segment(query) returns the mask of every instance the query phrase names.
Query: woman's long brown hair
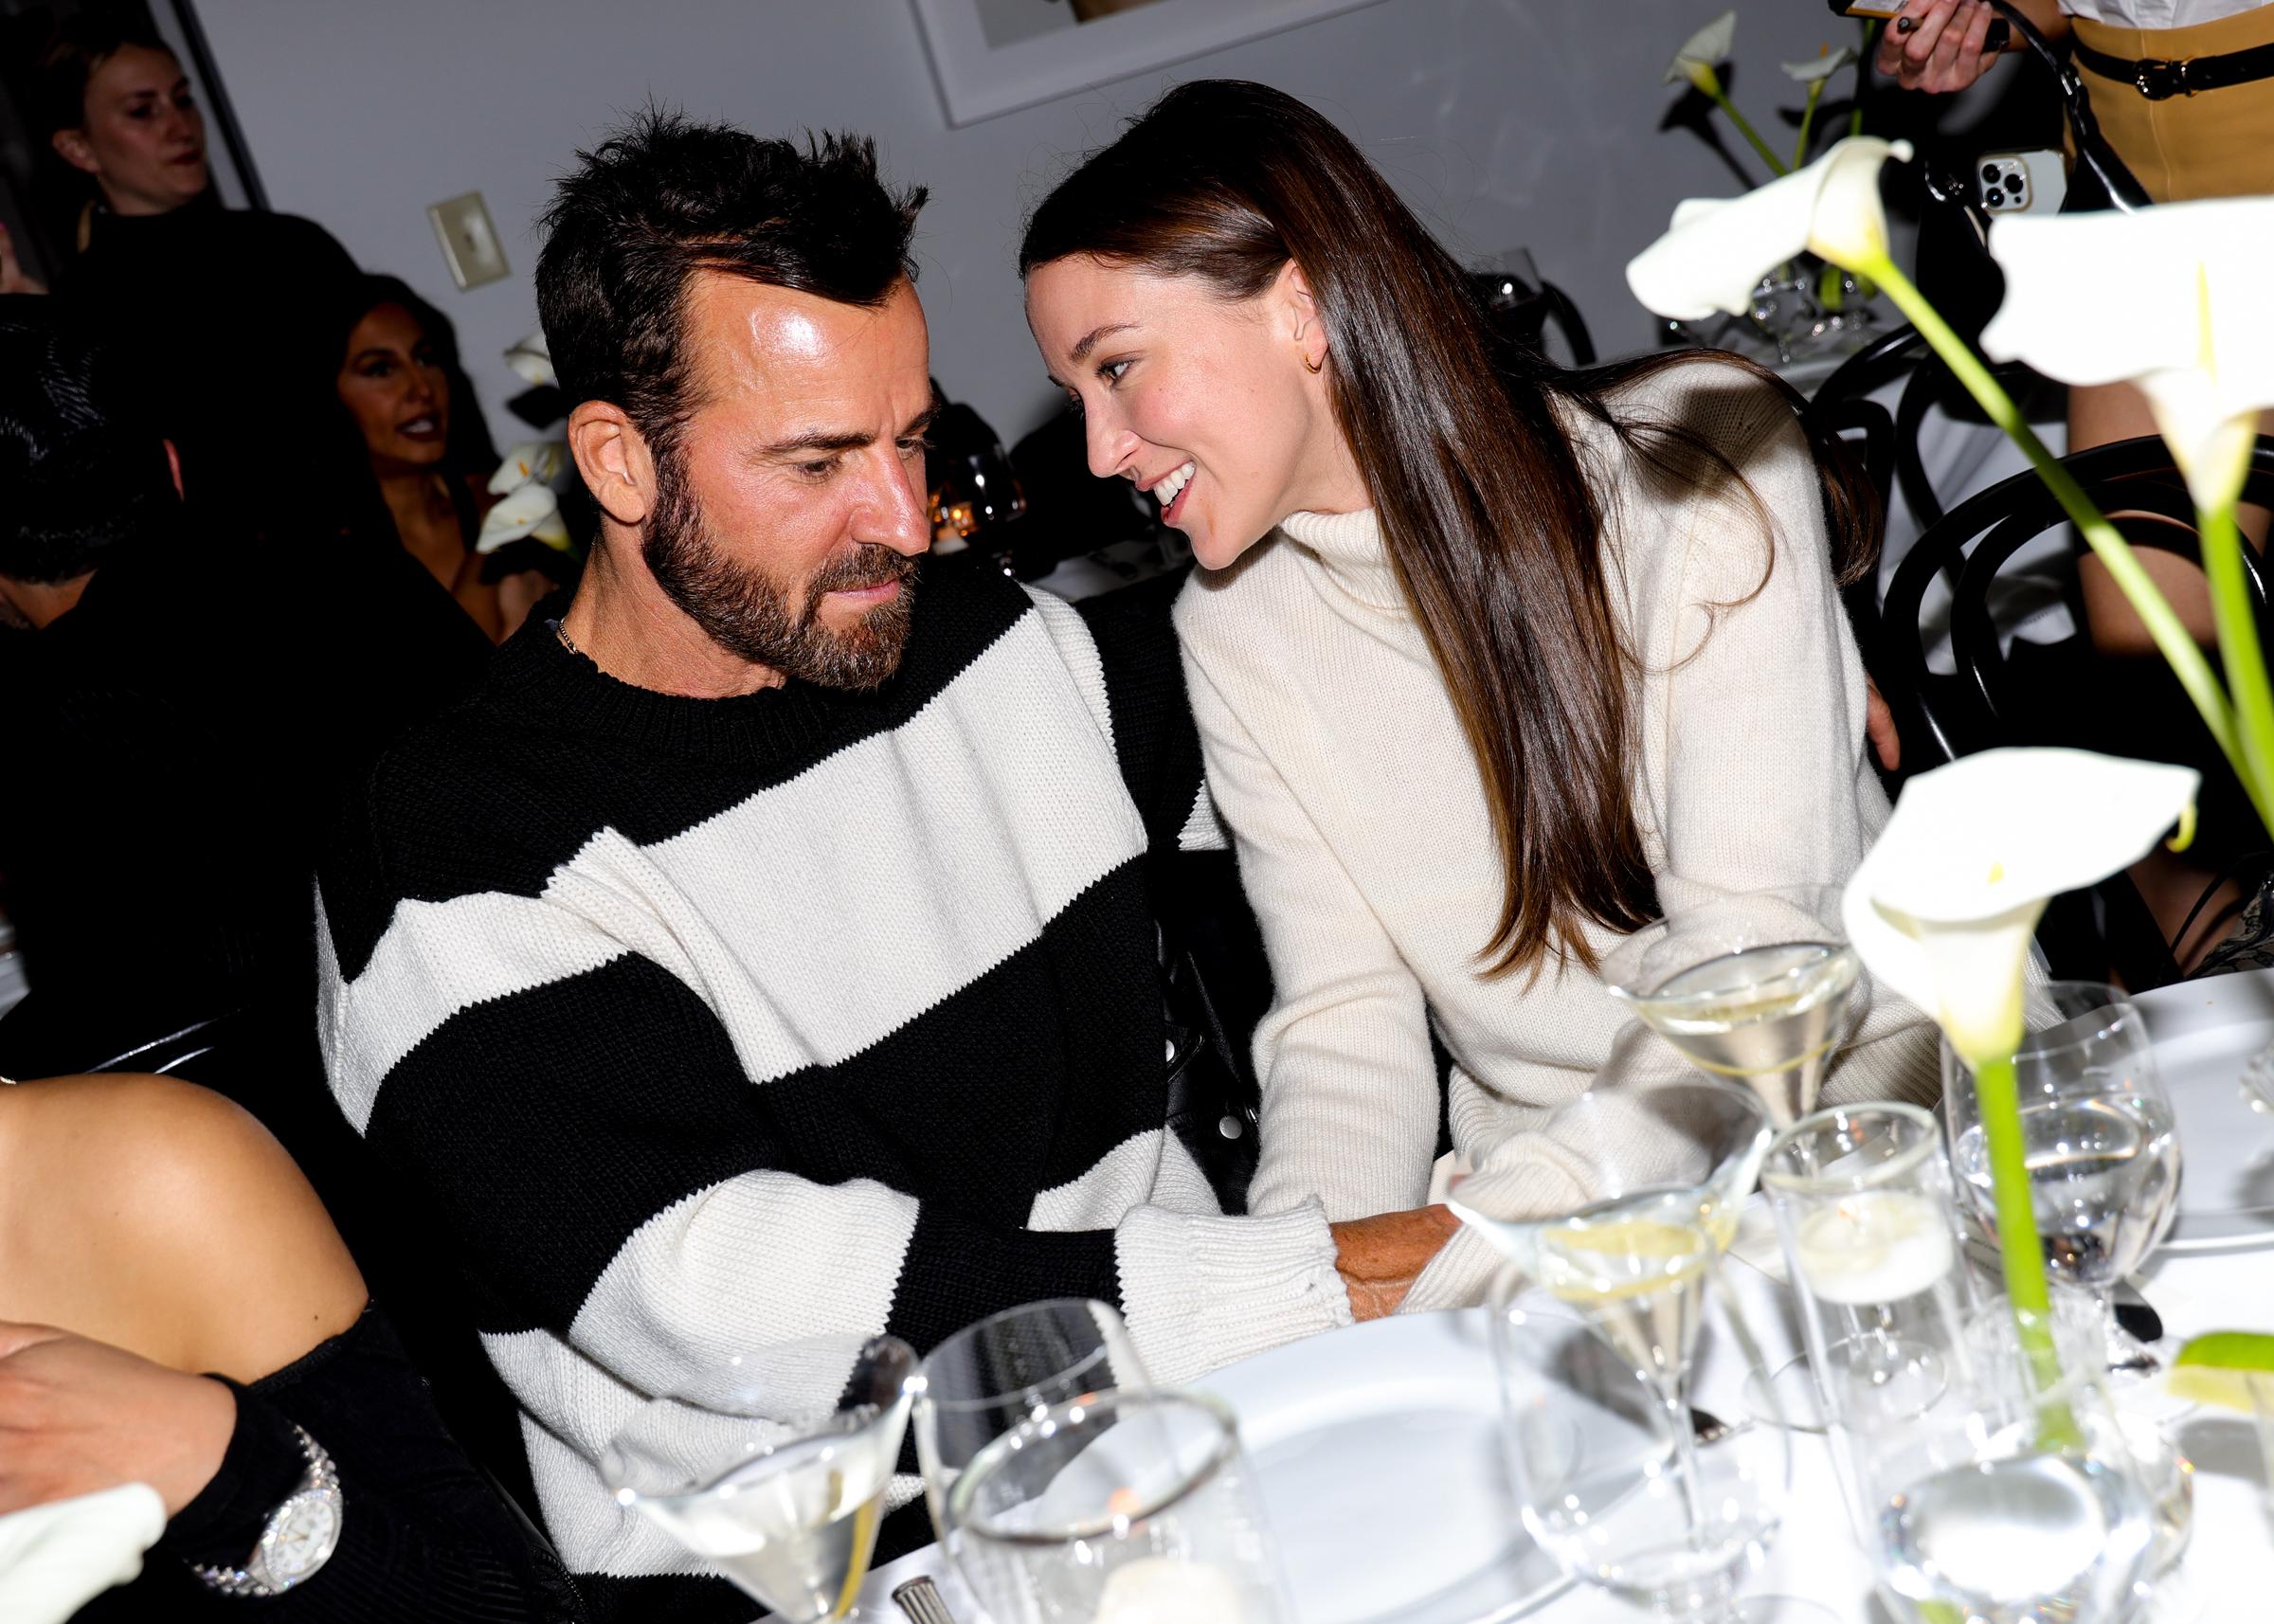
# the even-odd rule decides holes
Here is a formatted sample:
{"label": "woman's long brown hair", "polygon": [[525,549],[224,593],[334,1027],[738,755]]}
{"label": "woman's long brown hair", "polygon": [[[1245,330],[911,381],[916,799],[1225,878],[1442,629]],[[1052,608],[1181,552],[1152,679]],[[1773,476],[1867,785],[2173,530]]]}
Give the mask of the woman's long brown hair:
{"label": "woman's long brown hair", "polygon": [[[1659,916],[1658,901],[1632,797],[1633,661],[1606,586],[1601,508],[1556,410],[1574,406],[1611,426],[1660,474],[1693,484],[1741,478],[1726,457],[1684,425],[1621,420],[1609,400],[1628,381],[1705,355],[1676,352],[1579,373],[1559,369],[1494,327],[1462,270],[1334,124],[1287,94],[1248,81],[1210,81],[1178,87],[1056,188],[1028,221],[1020,273],[1074,255],[1201,280],[1231,299],[1261,295],[1290,259],[1303,268],[1327,337],[1333,410],[1371,495],[1388,557],[1438,666],[1481,771],[1506,876],[1498,924],[1481,954],[1489,975],[1539,970],[1552,954],[1596,967],[1583,925],[1629,933]],[[1840,579],[1853,579],[1870,566],[1872,504],[1856,500],[1837,451],[1818,442]],[[1712,358],[1746,368],[1796,402],[1774,373],[1729,355]]]}

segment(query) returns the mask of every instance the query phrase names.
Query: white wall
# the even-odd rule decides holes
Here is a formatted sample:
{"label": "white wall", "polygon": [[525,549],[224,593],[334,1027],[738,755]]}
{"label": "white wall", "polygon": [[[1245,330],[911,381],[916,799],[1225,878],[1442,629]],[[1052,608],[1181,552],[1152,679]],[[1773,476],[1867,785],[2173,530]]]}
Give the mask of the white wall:
{"label": "white wall", "polygon": [[[1170,82],[1207,75],[1261,79],[1312,101],[1343,125],[1465,260],[1526,244],[1545,275],[1573,294],[1605,353],[1647,345],[1650,323],[1625,292],[1622,264],[1661,229],[1679,197],[1736,189],[1730,171],[1687,133],[1657,129],[1675,93],[1660,81],[1674,46],[1727,0],[1387,0],[1137,79],[963,129],[948,128],[910,0],[199,0],[198,10],[274,207],[320,220],[366,267],[400,274],[451,316],[495,427],[514,432],[499,404],[518,388],[496,356],[533,325],[532,222],[556,177],[617,114],[653,98],[767,133],[852,127],[876,135],[892,174],[931,186],[917,240],[937,377],[1013,440],[1054,406],[1023,323],[1012,258],[1023,211],[1081,153],[1103,142]],[[1798,97],[1775,65],[1850,36],[1819,0],[1748,0],[1740,14],[1738,98],[1765,131]],[[484,194],[508,247],[514,277],[464,294],[452,287],[424,213],[426,204],[476,188]]]}

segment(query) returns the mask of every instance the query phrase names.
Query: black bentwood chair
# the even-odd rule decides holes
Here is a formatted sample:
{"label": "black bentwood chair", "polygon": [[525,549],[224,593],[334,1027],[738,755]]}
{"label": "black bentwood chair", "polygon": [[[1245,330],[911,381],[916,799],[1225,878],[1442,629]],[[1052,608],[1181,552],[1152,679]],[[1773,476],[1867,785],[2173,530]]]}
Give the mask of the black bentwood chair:
{"label": "black bentwood chair", "polygon": [[[2205,896],[2263,853],[2264,838],[2246,798],[2159,659],[2102,657],[2093,650],[2072,580],[2069,600],[2078,633],[2060,645],[2005,644],[1990,597],[2000,573],[2030,541],[2067,524],[2066,516],[2035,472],[2014,476],[1962,502],[1919,539],[1898,568],[1883,607],[1874,669],[1902,733],[1904,767],[1916,771],[2001,744],[2056,744],[2175,755],[2203,770],[2207,855],[2217,863],[2221,841],[2249,855],[2225,867]],[[2056,969],[2103,979],[2109,965],[2137,991],[2177,978],[2169,947],[2130,883],[2120,876],[2049,910],[2040,937]],[[2119,521],[2132,544],[2200,563],[2193,506],[2167,447],[2154,436],[2074,453],[2061,461],[2102,511],[2153,516]],[[1957,578],[1949,620],[1955,672],[1941,675],[1928,668],[1934,630],[1922,623],[1924,598],[1936,576]],[[2274,648],[2274,610],[2264,560],[2246,546],[2243,561],[2262,640]],[[2261,438],[2254,449],[2245,500],[2274,505],[2274,438]]]}

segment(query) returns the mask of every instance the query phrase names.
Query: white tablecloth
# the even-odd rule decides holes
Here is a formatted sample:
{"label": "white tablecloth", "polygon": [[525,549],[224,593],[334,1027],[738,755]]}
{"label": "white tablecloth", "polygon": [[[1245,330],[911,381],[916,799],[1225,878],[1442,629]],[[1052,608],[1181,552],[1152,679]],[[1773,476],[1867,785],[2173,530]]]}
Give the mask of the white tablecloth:
{"label": "white tablecloth", "polygon": [[[2262,1467],[2249,1417],[2202,1410],[2178,1424],[2180,1447],[2195,1464],[2195,1517],[2191,1543],[2177,1572],[2160,1582],[2150,1624],[2242,1624],[2274,1615],[2274,1530],[2260,1504]],[[1785,1526],[1746,1594],[1794,1596],[1822,1604],[1843,1624],[1892,1624],[1896,1617],[1874,1595],[1869,1561],[1850,1527],[1829,1445],[1818,1435],[1796,1435],[1794,1491]],[[2274,1311],[2274,1248],[2215,1254],[2163,1254],[2143,1281],[2144,1293],[2163,1318],[2168,1336],[2180,1340],[2207,1330],[2262,1326]],[[947,1567],[937,1547],[927,1547],[875,1572],[862,1591],[860,1617],[905,1624],[888,1598],[893,1587],[920,1573],[934,1576],[960,1624],[985,1624],[985,1616]],[[1729,1283],[1743,1294],[1764,1340],[1785,1334],[1783,1345],[1762,1348],[1774,1365],[1796,1350],[1788,1320],[1790,1295],[1755,1270],[1732,1263]],[[1644,1618],[1596,1591],[1573,1590],[1526,1616],[1540,1624],[1603,1624],[1604,1619]],[[1703,1407],[1733,1419],[1747,1414],[1739,1377],[1708,1357],[1700,1372],[1697,1400]]]}

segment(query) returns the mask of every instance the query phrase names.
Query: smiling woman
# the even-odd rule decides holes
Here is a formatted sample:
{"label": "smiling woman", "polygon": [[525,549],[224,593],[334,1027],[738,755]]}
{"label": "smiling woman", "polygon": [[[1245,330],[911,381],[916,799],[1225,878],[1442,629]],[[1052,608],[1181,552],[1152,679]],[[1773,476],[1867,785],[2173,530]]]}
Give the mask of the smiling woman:
{"label": "smiling woman", "polygon": [[344,413],[341,488],[364,493],[367,500],[345,514],[343,522],[392,532],[495,642],[509,637],[551,585],[557,552],[534,541],[483,556],[473,550],[484,513],[496,501],[486,485],[496,460],[458,358],[454,331],[445,317],[397,279],[367,276],[343,290],[337,317],[344,338],[332,388]]}
{"label": "smiling woman", "polygon": [[[1254,1209],[1272,1212],[1316,1195],[1334,1219],[1413,1207],[1430,1188],[1438,1113],[1433,1039],[1452,1054],[1451,1137],[1514,1205],[1572,1195],[1533,1127],[1543,1107],[1680,1061],[1624,1020],[1596,974],[1602,953],[1677,909],[1728,894],[1844,880],[1887,812],[1863,754],[1864,677],[1835,589],[1874,550],[1843,465],[1811,441],[1777,381],[1735,357],[1693,354],[1566,372],[1493,328],[1464,274],[1343,133],[1294,99],[1261,85],[1208,81],[1178,88],[1056,189],[1033,215],[1021,252],[1030,323],[1049,369],[1084,413],[1092,472],[1149,490],[1203,566],[1176,612],[1213,795],[1237,840],[1240,874],[1263,928],[1277,1001],[1254,1040],[1264,1102]],[[1888,1097],[1933,1087],[1933,1044],[1917,1013],[1882,1001],[1827,1089],[1830,1097]],[[1457,1240],[1416,1285],[1408,1306],[1446,1306],[1481,1289],[1488,1260]]]}

